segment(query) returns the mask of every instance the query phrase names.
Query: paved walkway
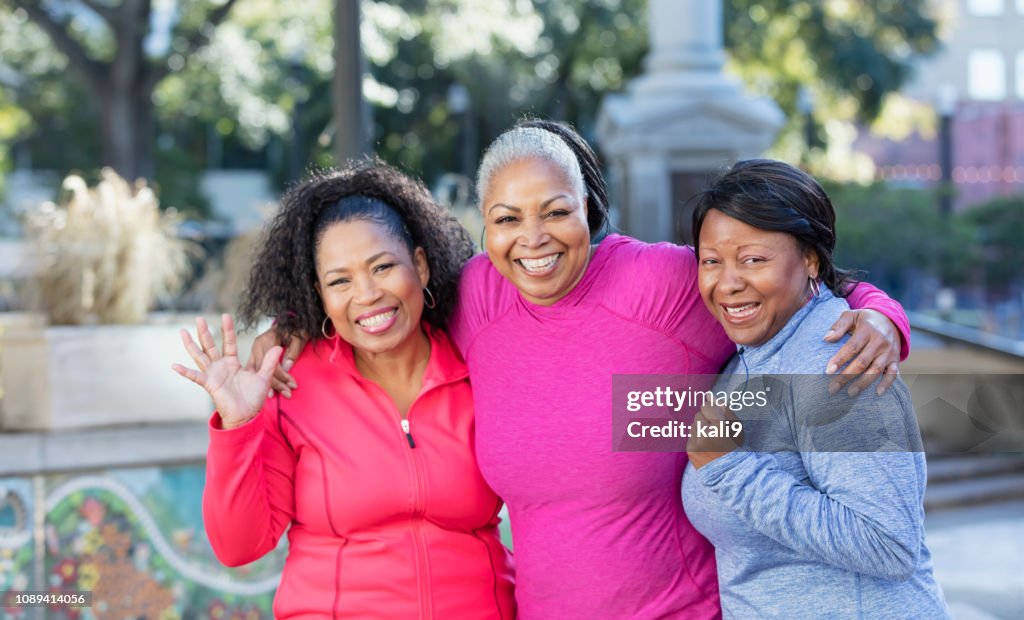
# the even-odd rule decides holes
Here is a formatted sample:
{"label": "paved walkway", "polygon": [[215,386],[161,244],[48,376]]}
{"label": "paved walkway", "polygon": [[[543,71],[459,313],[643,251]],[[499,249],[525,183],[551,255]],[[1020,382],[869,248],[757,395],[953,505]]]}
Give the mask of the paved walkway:
{"label": "paved walkway", "polygon": [[[926,517],[926,541],[932,553],[936,577],[941,585],[956,620],[1024,620],[1024,500],[992,505],[951,509],[928,513]],[[505,543],[511,546],[507,509],[503,507],[501,528]]]}
{"label": "paved walkway", "polygon": [[926,541],[932,553],[936,575],[957,620],[1024,620],[1024,500],[991,505],[946,510],[930,513],[926,517]]}

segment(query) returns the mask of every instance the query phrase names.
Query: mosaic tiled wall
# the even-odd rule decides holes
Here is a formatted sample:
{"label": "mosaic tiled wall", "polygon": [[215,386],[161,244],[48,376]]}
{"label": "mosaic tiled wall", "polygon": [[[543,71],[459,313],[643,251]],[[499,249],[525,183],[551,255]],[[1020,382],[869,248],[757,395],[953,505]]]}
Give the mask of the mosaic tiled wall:
{"label": "mosaic tiled wall", "polygon": [[133,618],[159,620],[212,618],[216,620],[272,618],[271,603],[285,556],[284,546],[257,562],[237,569],[224,568],[214,557],[202,527],[201,504],[204,465],[124,469],[77,475],[0,478],[0,594],[21,591],[92,591],[93,607],[40,609],[7,607],[0,601],[0,617],[30,620],[41,618],[95,620]]}

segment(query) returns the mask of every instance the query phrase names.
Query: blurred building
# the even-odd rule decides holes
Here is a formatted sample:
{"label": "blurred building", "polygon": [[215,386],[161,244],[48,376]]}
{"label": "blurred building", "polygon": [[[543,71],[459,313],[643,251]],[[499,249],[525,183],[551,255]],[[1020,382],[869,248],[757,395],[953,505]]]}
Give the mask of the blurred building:
{"label": "blurred building", "polygon": [[902,141],[886,140],[864,134],[857,142],[857,149],[870,155],[876,164],[881,178],[910,185],[933,186],[943,179],[942,155],[944,146],[948,149],[952,164],[949,179],[956,189],[953,207],[959,209],[997,197],[1024,193],[1024,0],[942,0],[938,3],[944,23],[942,51],[920,63],[914,80],[903,91],[904,95],[935,107],[939,122],[937,135],[927,137],[915,134]]}

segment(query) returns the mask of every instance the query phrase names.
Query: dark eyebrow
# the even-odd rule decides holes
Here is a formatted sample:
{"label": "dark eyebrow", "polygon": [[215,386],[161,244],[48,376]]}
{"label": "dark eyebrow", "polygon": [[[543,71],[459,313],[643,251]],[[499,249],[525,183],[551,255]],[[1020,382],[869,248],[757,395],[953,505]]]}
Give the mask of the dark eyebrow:
{"label": "dark eyebrow", "polygon": [[368,258],[364,263],[368,265],[376,261],[383,256],[392,253],[385,250],[374,255]]}
{"label": "dark eyebrow", "polygon": [[[548,208],[556,200],[570,197],[565,193],[559,194],[548,199],[541,204],[541,210]],[[501,203],[497,203],[488,208],[488,215],[495,208],[502,207],[517,212],[522,212],[519,207],[512,206]]]}
{"label": "dark eyebrow", "polygon": [[517,212],[521,212],[520,208],[500,203],[493,204],[488,210],[488,215],[493,209],[501,207]]}
{"label": "dark eyebrow", "polygon": [[564,194],[559,194],[545,201],[541,206],[542,210],[547,208],[554,202],[559,199],[565,198],[568,199],[569,197],[568,195],[563,193]]}
{"label": "dark eyebrow", "polygon": [[[393,254],[389,251],[386,250],[373,255],[365,261],[365,264],[369,265],[373,263],[383,256]],[[324,273],[325,277],[331,274],[336,272],[343,273],[349,271],[346,269],[341,267],[329,270]]]}

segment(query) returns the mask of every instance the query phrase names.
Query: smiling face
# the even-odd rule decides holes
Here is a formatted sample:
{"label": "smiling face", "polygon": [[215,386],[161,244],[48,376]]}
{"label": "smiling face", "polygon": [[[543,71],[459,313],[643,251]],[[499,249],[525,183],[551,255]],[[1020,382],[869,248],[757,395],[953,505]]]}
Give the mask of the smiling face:
{"label": "smiling face", "polygon": [[405,344],[419,332],[424,303],[423,288],[429,280],[429,270],[424,251],[419,247],[411,256],[406,245],[377,223],[357,219],[328,225],[320,237],[316,252],[317,289],[321,296],[326,313],[338,334],[356,350],[374,353],[385,353]]}
{"label": "smiling face", "polygon": [[731,340],[739,345],[758,346],[772,338],[809,299],[809,279],[818,276],[818,260],[815,252],[803,252],[794,236],[786,233],[767,231],[756,228],[729,216],[716,209],[710,209],[700,230],[698,284],[706,306],[722,325]]}
{"label": "smiling face", "polygon": [[482,203],[486,235],[486,252],[499,273],[515,285],[525,299],[535,304],[546,306],[552,305],[569,293],[582,278],[590,257],[590,234],[587,222],[586,201],[577,188],[559,167],[542,158],[531,157],[511,162],[492,176]]}

